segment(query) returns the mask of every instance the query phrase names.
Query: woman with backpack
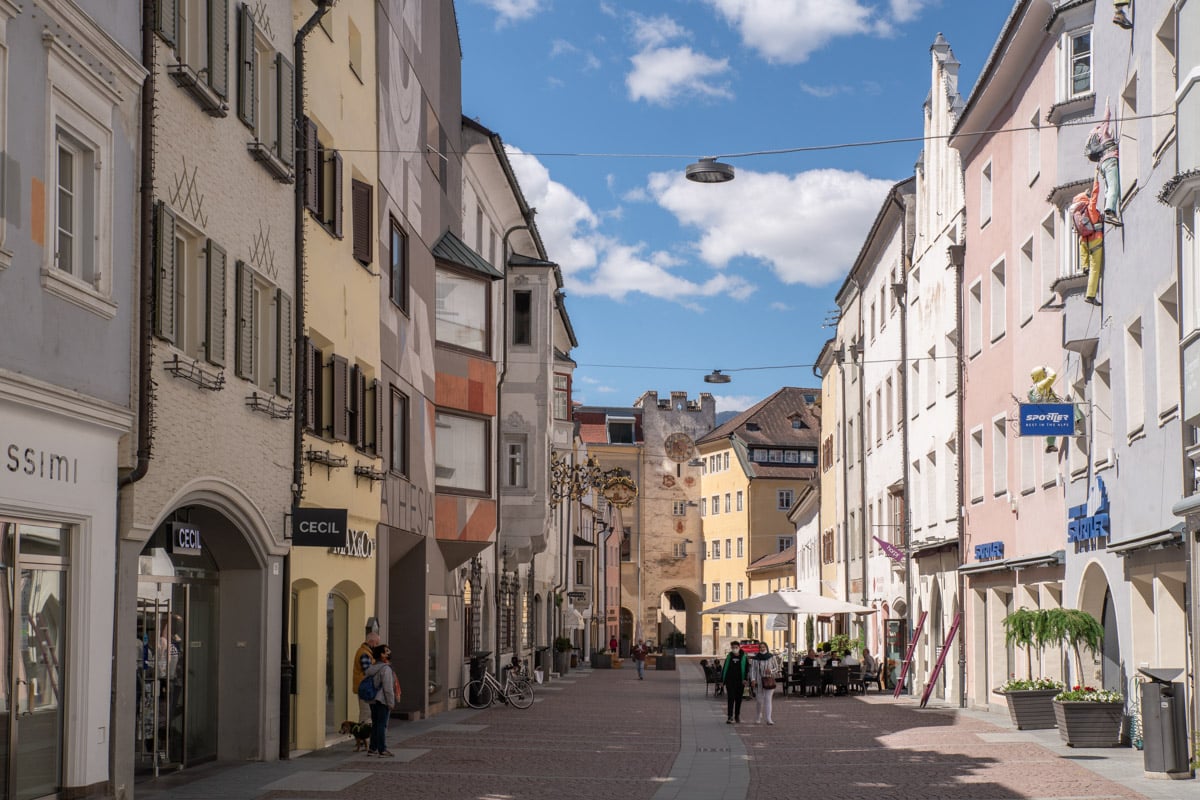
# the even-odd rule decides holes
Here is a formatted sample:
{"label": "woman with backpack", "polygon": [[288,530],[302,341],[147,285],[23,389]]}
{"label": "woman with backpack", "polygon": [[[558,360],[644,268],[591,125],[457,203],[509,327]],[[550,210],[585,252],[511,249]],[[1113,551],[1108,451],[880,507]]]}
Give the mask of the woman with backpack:
{"label": "woman with backpack", "polygon": [[367,756],[394,757],[393,753],[387,749],[386,736],[391,710],[400,695],[398,680],[390,664],[391,650],[386,644],[381,644],[372,649],[375,662],[365,670],[364,683],[369,679],[375,687],[375,693],[370,702],[372,730]]}

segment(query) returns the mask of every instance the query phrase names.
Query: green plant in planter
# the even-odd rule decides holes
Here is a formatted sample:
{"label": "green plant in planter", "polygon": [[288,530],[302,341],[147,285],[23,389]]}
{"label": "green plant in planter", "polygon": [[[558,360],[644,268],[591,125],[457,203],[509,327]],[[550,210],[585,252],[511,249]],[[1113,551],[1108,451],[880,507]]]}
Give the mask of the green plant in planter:
{"label": "green plant in planter", "polygon": [[810,650],[814,649],[815,637],[815,623],[812,615],[810,615],[806,618],[805,627],[805,638],[806,648]]}
{"label": "green plant in planter", "polygon": [[1086,612],[1076,609],[1060,609],[1047,610],[1046,633],[1047,641],[1056,640],[1070,646],[1074,654],[1077,679],[1082,680],[1083,668],[1080,650],[1081,646],[1094,655],[1099,652],[1104,640],[1104,629],[1094,617]]}
{"label": "green plant in planter", "polygon": [[572,641],[569,637],[561,636],[555,639],[554,645],[556,652],[564,653],[572,651],[575,648]]}
{"label": "green plant in planter", "polygon": [[1056,680],[1042,677],[1029,679],[1008,679],[997,691],[1004,693],[1019,691],[1046,691],[1051,690],[1060,691],[1064,689],[1064,684]]}
{"label": "green plant in planter", "polygon": [[1061,691],[1055,696],[1055,700],[1061,702],[1122,703],[1124,699],[1121,693],[1108,690],[1099,690],[1092,687],[1076,685],[1070,689]]}

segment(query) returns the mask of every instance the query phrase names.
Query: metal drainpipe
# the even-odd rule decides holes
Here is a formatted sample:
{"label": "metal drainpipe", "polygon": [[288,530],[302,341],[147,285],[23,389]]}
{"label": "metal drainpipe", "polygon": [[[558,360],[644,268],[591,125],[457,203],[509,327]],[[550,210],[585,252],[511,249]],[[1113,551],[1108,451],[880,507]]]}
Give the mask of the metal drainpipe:
{"label": "metal drainpipe", "polygon": [[[892,199],[901,212],[901,261],[902,269],[901,282],[892,286],[900,307],[901,363],[902,371],[900,383],[902,413],[901,420],[902,473],[904,477],[904,503],[902,529],[905,559],[904,564],[906,633],[911,640],[913,612],[912,603],[911,494],[910,440],[908,422],[908,396],[907,392],[908,372],[906,277],[911,266],[911,259],[908,254],[907,225],[905,221],[906,208],[893,190]],[[912,695],[915,689],[915,671],[910,668],[906,677]]]}
{"label": "metal drainpipe", "polygon": [[843,343],[840,349],[841,358],[838,362],[838,368],[841,385],[840,389],[841,411],[841,451],[843,464],[842,475],[843,500],[842,527],[842,557],[845,563],[845,567],[843,571],[843,582],[844,598],[849,601],[850,595],[850,585],[849,572],[850,568],[849,549],[849,474],[850,462],[848,450],[849,438],[847,431],[846,376],[847,369],[845,344]]}
{"label": "metal drainpipe", "polygon": [[[294,159],[296,176],[294,197],[295,305],[294,380],[299,383],[305,373],[305,327],[306,323],[304,281],[304,201],[307,182],[302,157],[307,151],[307,147],[298,147]],[[290,710],[291,688],[294,672],[290,650],[290,551],[283,556],[281,587],[279,725],[279,758],[284,761],[290,757]],[[300,145],[306,132],[304,94],[305,54],[304,46],[306,38],[337,0],[318,0],[316,9],[296,34],[294,42],[294,75],[295,141]],[[303,500],[303,429],[307,411],[305,391],[295,391],[296,402],[293,423],[293,478],[292,487],[293,507],[298,507]]]}
{"label": "metal drainpipe", "polygon": [[[957,485],[956,489],[958,541],[958,564],[964,564],[966,553],[964,515],[964,460],[963,456],[965,400],[965,368],[962,356],[964,326],[962,297],[965,259],[961,244],[949,247],[952,264],[955,268],[955,297],[956,339],[958,346],[956,356],[956,400],[957,410],[956,435],[956,459]],[[958,611],[960,615],[959,640],[959,708],[967,708],[967,671],[966,636],[969,622],[966,610],[967,601],[965,576],[960,571],[957,576],[958,588]]]}
{"label": "metal drainpipe", "polygon": [[[865,359],[865,344],[858,360],[859,410],[860,418],[858,427],[859,447],[858,456],[860,464],[860,512],[859,516],[860,534],[861,585],[860,603],[866,606],[868,586],[867,523],[866,463],[865,456],[866,439],[865,394],[865,371],[862,364]],[[864,340],[861,289],[860,289],[858,324],[859,343],[862,344]]]}

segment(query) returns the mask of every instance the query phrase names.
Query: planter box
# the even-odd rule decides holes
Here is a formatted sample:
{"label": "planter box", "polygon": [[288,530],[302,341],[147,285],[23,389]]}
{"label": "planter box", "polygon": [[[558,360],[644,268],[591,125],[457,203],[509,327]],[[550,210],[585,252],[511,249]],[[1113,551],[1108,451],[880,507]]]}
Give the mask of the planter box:
{"label": "planter box", "polygon": [[604,669],[612,669],[612,655],[608,653],[594,653],[591,658],[591,663],[593,668]]}
{"label": "planter box", "polygon": [[613,669],[620,669],[623,664],[623,660],[619,657],[614,655],[611,659],[611,665]]}
{"label": "planter box", "polygon": [[656,669],[660,671],[672,671],[676,669],[676,657],[674,653],[665,653],[657,657],[655,665]]}
{"label": "planter box", "polygon": [[1058,729],[1063,740],[1069,747],[1112,747],[1121,746],[1125,719],[1123,703],[1071,702],[1052,701]]}
{"label": "planter box", "polygon": [[1032,730],[1056,728],[1056,717],[1053,699],[1059,690],[1055,689],[1045,690],[1020,690],[1002,693],[1006,699],[1012,723],[1019,730]]}

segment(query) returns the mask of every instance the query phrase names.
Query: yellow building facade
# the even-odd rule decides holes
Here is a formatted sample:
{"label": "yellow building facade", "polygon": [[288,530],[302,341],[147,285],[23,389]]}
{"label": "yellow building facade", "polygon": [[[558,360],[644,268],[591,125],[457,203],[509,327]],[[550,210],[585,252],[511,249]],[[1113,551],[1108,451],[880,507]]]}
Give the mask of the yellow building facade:
{"label": "yellow building facade", "polygon": [[[382,409],[386,400],[380,380],[379,289],[381,254],[377,252],[377,206],[375,4],[370,0],[341,0],[306,38],[304,128],[299,136],[304,184],[303,224],[305,281],[303,387],[303,479],[301,508],[345,512],[345,546],[307,546],[294,539],[290,563],[291,593],[290,633],[295,669],[292,720],[293,747],[301,749],[319,748],[335,738],[342,721],[359,719],[356,691],[350,677],[353,653],[363,641],[367,624],[375,622],[378,570],[375,556],[386,438]],[[302,24],[313,12],[309,0],[294,0],[295,24]]]}
{"label": "yellow building facade", "polygon": [[840,588],[843,584],[838,531],[842,519],[841,508],[844,486],[839,478],[842,447],[839,438],[841,427],[841,411],[839,389],[840,367],[834,355],[835,340],[831,339],[825,343],[818,359],[817,368],[822,378],[821,426],[822,434],[819,469],[820,481],[821,579],[821,595],[844,598]]}

